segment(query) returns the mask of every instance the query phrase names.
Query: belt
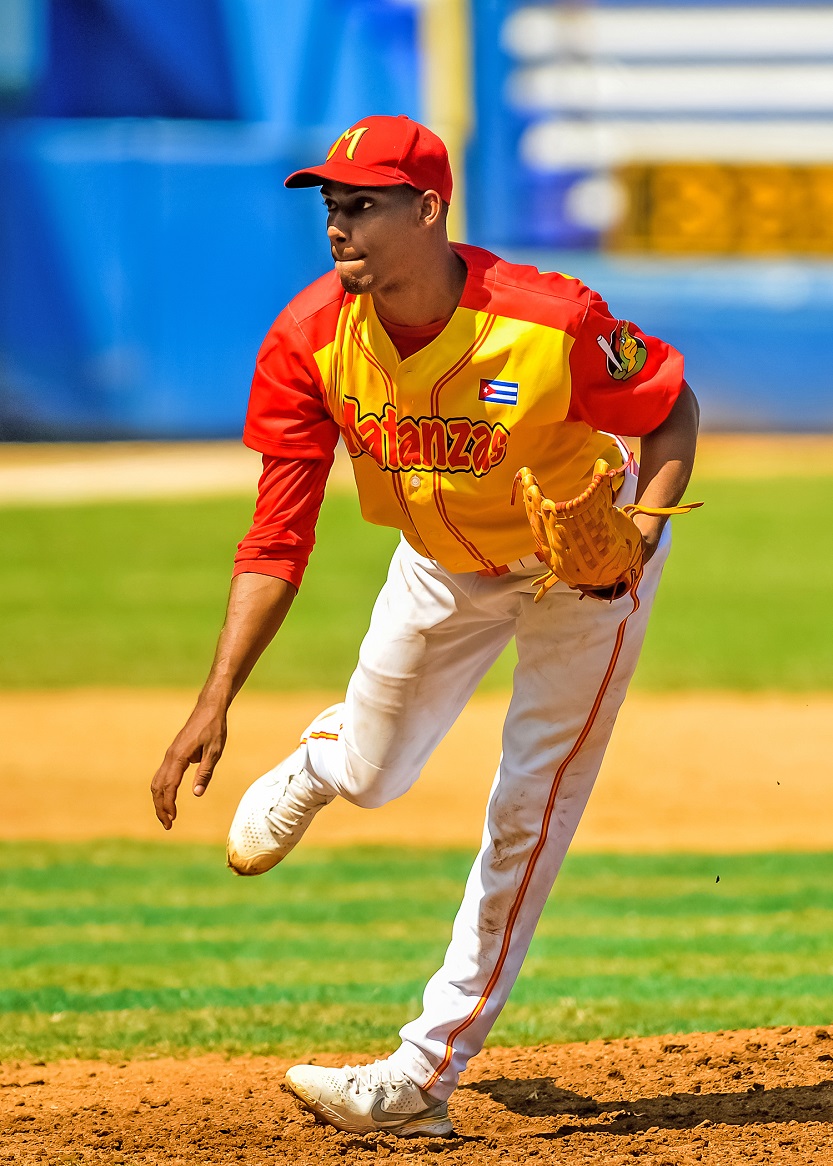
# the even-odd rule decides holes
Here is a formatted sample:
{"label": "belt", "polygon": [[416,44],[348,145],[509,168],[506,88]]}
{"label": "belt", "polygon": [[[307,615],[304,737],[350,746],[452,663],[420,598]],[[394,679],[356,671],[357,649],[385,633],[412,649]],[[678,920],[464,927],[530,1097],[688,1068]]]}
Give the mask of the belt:
{"label": "belt", "polygon": [[476,573],[481,576],[490,577],[501,576],[508,573],[516,573],[533,567],[538,568],[544,560],[540,552],[535,553],[524,557],[510,563],[480,570]]}

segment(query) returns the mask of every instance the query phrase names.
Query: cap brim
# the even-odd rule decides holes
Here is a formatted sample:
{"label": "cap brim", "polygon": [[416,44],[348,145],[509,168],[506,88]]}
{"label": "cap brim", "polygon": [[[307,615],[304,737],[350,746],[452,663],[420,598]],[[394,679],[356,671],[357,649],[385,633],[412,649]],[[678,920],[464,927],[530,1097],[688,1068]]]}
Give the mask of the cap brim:
{"label": "cap brim", "polygon": [[366,169],[352,163],[333,161],[316,168],[296,171],[286,178],[284,184],[288,188],[296,188],[320,186],[329,180],[356,187],[379,187],[401,185],[408,185],[401,177],[388,171]]}

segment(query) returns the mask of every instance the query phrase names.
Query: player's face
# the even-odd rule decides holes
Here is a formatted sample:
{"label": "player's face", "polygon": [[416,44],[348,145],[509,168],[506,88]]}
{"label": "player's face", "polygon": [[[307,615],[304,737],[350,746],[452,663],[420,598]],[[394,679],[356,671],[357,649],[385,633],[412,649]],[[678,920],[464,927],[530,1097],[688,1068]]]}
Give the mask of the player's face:
{"label": "player's face", "polygon": [[423,195],[409,187],[354,187],[328,181],[322,188],[322,196],[328,213],[327,232],[335,265],[343,287],[348,293],[359,294],[389,290],[407,280],[414,263],[415,249],[421,241],[420,228]]}

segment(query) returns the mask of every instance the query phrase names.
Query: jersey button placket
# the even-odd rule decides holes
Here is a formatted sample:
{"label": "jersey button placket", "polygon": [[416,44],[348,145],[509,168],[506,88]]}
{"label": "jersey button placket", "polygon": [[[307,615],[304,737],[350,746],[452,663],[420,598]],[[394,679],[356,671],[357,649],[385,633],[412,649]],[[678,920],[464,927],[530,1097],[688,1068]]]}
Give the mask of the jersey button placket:
{"label": "jersey button placket", "polygon": [[[401,381],[407,378],[412,370],[403,367],[406,361],[401,361],[394,374],[394,381],[396,388],[397,411],[398,417],[403,414],[409,414],[413,409],[414,403],[410,394],[401,391]],[[422,477],[414,472],[403,476],[410,491],[415,494],[422,484]]]}

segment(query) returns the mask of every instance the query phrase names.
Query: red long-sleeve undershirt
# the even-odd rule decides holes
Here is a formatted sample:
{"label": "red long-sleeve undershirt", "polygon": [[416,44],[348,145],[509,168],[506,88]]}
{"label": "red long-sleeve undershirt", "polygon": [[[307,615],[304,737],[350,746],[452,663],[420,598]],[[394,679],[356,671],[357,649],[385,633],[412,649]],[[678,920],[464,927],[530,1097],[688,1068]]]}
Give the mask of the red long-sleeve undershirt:
{"label": "red long-sleeve undershirt", "polygon": [[298,589],[314,545],[314,531],[333,457],[321,459],[289,459],[263,455],[263,470],[258,487],[258,497],[251,528],[240,543],[234,560],[233,575],[251,572],[268,575],[286,580]]}

